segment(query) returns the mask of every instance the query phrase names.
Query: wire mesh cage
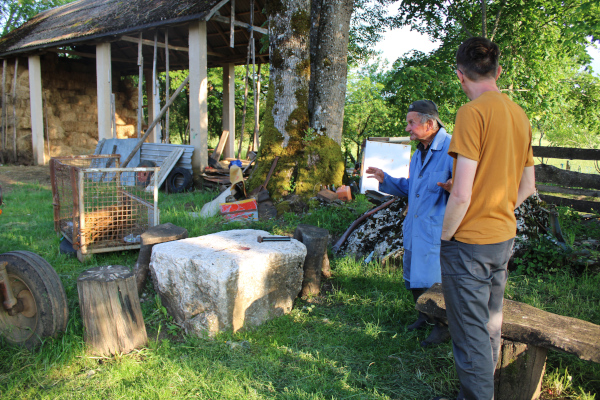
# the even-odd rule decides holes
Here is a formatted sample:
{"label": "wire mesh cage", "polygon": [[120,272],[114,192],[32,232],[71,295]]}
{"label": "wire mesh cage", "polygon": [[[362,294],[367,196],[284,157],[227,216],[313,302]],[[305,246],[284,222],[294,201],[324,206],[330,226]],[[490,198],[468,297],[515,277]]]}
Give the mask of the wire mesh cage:
{"label": "wire mesh cage", "polygon": [[50,164],[53,198],[55,230],[72,244],[80,260],[93,253],[97,253],[140,248],[140,235],[150,227],[159,224],[159,212],[157,204],[158,195],[156,180],[158,168],[119,168],[119,155],[101,155],[97,156],[79,156],[52,158]]}

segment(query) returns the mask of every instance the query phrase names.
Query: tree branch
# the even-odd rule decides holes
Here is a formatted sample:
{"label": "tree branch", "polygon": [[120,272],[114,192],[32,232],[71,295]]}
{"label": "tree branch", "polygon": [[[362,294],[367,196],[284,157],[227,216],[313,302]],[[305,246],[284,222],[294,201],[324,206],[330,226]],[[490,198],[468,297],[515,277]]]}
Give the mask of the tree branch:
{"label": "tree branch", "polygon": [[497,32],[498,27],[501,15],[501,14],[506,3],[506,0],[502,0],[500,7],[496,16],[496,17],[493,30],[491,35],[490,39],[492,42]]}
{"label": "tree branch", "polygon": [[[457,18],[463,29],[468,36],[471,37],[475,36],[467,27],[466,23],[460,14],[460,13],[457,12],[456,15],[457,15],[456,19]],[[454,4],[450,2],[450,11],[455,10],[455,4]],[[450,16],[450,12],[449,11],[448,16]]]}

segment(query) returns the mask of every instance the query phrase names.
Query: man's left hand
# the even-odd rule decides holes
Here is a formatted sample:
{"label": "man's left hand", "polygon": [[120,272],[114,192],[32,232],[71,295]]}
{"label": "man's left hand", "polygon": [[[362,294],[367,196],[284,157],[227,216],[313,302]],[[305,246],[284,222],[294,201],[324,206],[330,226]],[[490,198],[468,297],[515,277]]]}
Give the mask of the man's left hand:
{"label": "man's left hand", "polygon": [[446,190],[447,192],[451,193],[453,181],[452,178],[449,178],[445,183],[439,182],[436,184]]}

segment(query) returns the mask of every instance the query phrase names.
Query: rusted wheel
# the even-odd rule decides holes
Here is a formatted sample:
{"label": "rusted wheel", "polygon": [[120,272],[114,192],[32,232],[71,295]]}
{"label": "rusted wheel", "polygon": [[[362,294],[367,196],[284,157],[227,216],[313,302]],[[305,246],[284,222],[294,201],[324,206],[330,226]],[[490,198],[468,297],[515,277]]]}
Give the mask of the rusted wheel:
{"label": "rusted wheel", "polygon": [[[139,187],[140,186],[146,187],[150,182],[153,172],[149,171],[140,171],[136,173],[136,183]],[[152,161],[146,160],[142,160],[138,165],[138,167],[156,167],[156,164]]]}
{"label": "rusted wheel", "polygon": [[31,348],[40,343],[43,338],[53,336],[59,332],[65,330],[68,317],[68,311],[65,292],[60,279],[50,264],[37,254],[26,251],[14,251],[0,254],[0,262],[6,262],[6,270],[10,289],[18,303],[9,311],[0,305],[0,333],[7,342]]}

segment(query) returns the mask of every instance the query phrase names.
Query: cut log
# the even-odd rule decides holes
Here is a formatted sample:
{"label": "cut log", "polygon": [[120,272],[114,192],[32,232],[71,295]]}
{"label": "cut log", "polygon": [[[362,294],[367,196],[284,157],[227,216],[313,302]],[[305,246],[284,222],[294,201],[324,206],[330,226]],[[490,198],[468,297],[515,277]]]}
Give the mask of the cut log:
{"label": "cut log", "polygon": [[307,255],[304,262],[304,274],[302,286],[301,296],[317,296],[320,292],[321,275],[325,257],[327,257],[327,246],[329,233],[328,230],[309,225],[299,224],[294,233],[294,238],[304,244],[307,249]]}
{"label": "cut log", "polygon": [[152,249],[155,244],[188,238],[188,231],[184,228],[176,226],[171,223],[166,223],[151,227],[145,232],[141,234],[141,243],[140,252],[135,267],[135,277],[138,296],[141,295],[147,278]]}
{"label": "cut log", "polygon": [[85,340],[92,354],[109,355],[120,353],[128,353],[134,349],[143,346],[147,343],[147,335],[136,288],[134,275],[127,267],[118,265],[111,265],[92,268],[82,273],[77,280],[80,307],[85,329]]}

